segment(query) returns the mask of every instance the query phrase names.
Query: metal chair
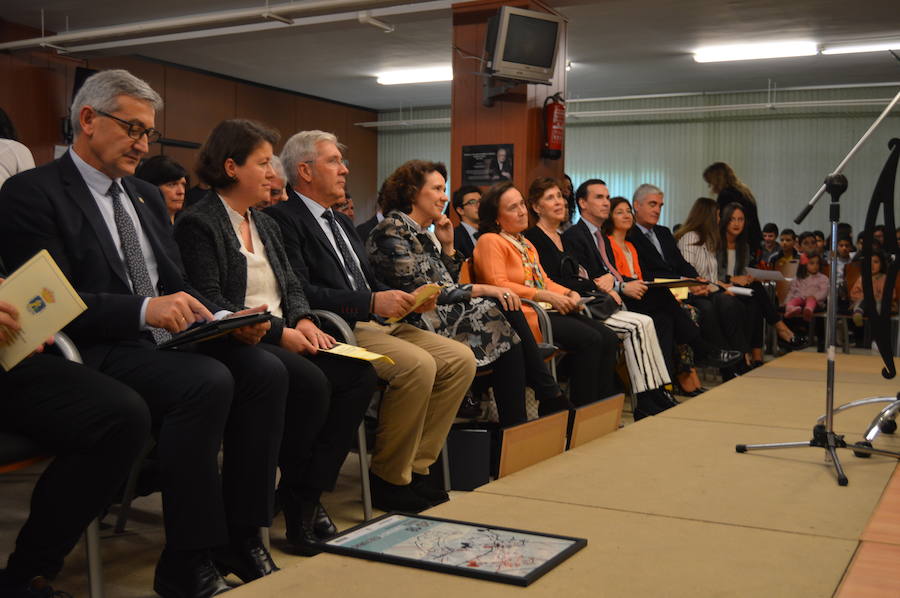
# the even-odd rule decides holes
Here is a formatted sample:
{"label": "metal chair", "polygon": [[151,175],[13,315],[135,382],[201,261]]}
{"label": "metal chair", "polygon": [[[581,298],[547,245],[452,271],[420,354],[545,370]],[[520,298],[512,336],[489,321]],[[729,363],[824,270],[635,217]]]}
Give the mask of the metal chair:
{"label": "metal chair", "polygon": [[[16,471],[51,457],[39,445],[28,438],[14,434],[0,433],[0,474]],[[102,559],[100,552],[99,523],[95,518],[88,526],[85,531],[85,544],[86,550],[89,596],[93,598],[103,598]],[[64,334],[60,332],[55,335],[55,346],[67,360],[81,364],[82,360],[80,354],[72,341]]]}

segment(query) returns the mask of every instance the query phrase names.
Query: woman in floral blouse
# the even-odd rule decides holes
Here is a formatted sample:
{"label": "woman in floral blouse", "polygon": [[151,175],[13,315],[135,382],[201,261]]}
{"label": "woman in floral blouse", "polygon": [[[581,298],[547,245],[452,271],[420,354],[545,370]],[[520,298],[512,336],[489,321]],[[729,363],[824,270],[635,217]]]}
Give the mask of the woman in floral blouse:
{"label": "woman in floral blouse", "polygon": [[[367,248],[371,262],[381,279],[393,287],[411,292],[425,283],[439,283],[442,288],[434,311],[423,315],[439,334],[455,339],[471,347],[479,367],[490,368],[501,427],[526,422],[524,391],[526,385],[531,386],[540,402],[540,414],[550,413],[569,407],[542,360],[533,336],[522,313],[518,296],[507,288],[482,284],[459,284],[457,280],[464,257],[454,249],[452,224],[443,212],[448,200],[445,191],[445,167],[442,163],[414,160],[401,165],[383,184],[380,201],[386,216],[368,237]],[[435,231],[427,230],[433,224]]]}

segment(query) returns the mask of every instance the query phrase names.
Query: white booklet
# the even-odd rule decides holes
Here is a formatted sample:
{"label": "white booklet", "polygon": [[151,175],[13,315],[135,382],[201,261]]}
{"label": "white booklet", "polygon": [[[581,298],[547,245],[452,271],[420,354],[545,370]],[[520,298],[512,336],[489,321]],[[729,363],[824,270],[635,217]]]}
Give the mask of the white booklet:
{"label": "white booklet", "polygon": [[787,280],[779,270],[768,270],[753,268],[747,268],[747,273],[755,279],[763,281],[783,281]]}
{"label": "white booklet", "polygon": [[0,364],[7,372],[39,346],[87,309],[85,304],[47,251],[42,250],[11,274],[0,286],[0,300],[10,304],[18,311],[18,320],[21,330],[14,333],[7,328],[7,335],[12,337],[12,342],[0,347]]}

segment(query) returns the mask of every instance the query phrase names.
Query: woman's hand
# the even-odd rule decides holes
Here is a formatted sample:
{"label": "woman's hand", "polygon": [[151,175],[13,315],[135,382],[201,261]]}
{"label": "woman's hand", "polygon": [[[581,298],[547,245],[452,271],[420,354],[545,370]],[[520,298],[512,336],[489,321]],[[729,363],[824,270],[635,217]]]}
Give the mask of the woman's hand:
{"label": "woman's hand", "polygon": [[609,293],[613,288],[615,279],[612,274],[607,273],[607,274],[601,276],[593,279],[593,281],[597,289]]}
{"label": "woman's hand", "polygon": [[612,290],[611,290],[606,293],[609,295],[615,300],[618,305],[622,305],[622,299],[620,295],[616,292]]}
{"label": "woman's hand", "polygon": [[[330,349],[334,347],[337,341],[330,335],[318,328],[312,320],[306,318],[299,321],[295,328],[304,335],[307,340],[317,351],[321,349]],[[311,354],[315,354],[314,350]]]}
{"label": "woman's hand", "polygon": [[521,301],[517,294],[507,288],[492,285],[474,284],[472,287],[472,296],[475,297],[483,296],[496,298],[499,302],[505,311],[521,310]]}
{"label": "woman's hand", "polygon": [[[271,321],[265,321],[258,323],[240,327],[231,332],[232,338],[249,345],[254,345],[259,343],[271,327]],[[265,312],[268,308],[266,304],[260,306],[236,312],[229,317],[239,316]]]}
{"label": "woman's hand", "polygon": [[454,234],[452,222],[444,213],[440,217],[433,222],[435,235],[442,246],[442,252],[448,255],[453,255],[455,251],[454,246]]}
{"label": "woman's hand", "polygon": [[289,351],[300,354],[306,354],[313,355],[317,353],[317,348],[311,344],[304,333],[294,328],[284,327],[280,343],[281,347]]}
{"label": "woman's hand", "polygon": [[564,315],[581,309],[580,296],[575,292],[576,298],[574,298],[570,295],[564,295],[545,290],[541,290],[535,294],[534,299],[537,301],[549,303],[556,310]]}
{"label": "woman's hand", "polygon": [[734,284],[741,286],[747,286],[753,282],[753,278],[748,275],[739,275],[737,276],[732,276],[730,281]]}

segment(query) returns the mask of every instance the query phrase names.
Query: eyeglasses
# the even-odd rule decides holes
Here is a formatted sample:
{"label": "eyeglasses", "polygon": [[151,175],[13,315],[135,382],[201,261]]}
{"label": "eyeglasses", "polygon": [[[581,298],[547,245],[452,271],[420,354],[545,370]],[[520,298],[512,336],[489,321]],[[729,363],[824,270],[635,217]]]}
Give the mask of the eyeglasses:
{"label": "eyeglasses", "polygon": [[470,206],[477,205],[480,203],[480,199],[471,199],[462,203],[463,206],[466,207]]}
{"label": "eyeglasses", "polygon": [[126,126],[126,132],[129,137],[135,141],[139,140],[142,136],[146,135],[149,143],[156,143],[161,137],[160,131],[152,127],[146,128],[140,124],[130,122],[98,109],[94,108],[94,111],[98,114],[112,119]]}

